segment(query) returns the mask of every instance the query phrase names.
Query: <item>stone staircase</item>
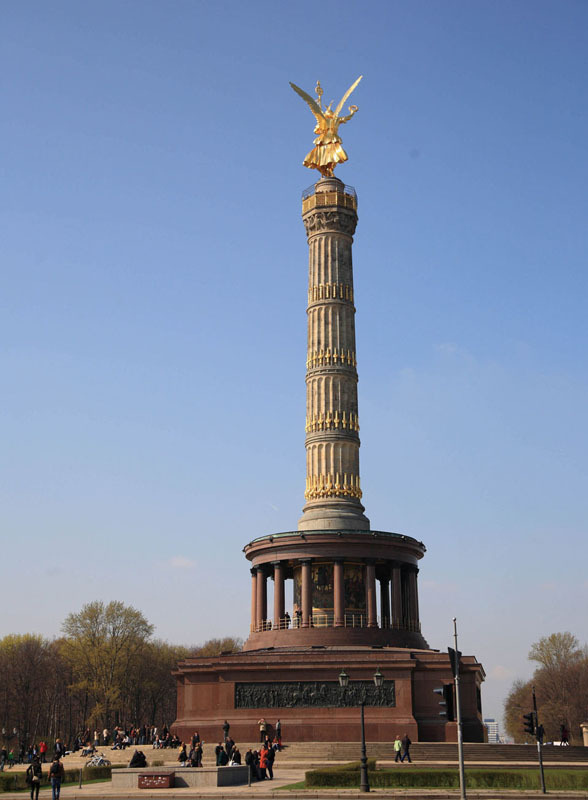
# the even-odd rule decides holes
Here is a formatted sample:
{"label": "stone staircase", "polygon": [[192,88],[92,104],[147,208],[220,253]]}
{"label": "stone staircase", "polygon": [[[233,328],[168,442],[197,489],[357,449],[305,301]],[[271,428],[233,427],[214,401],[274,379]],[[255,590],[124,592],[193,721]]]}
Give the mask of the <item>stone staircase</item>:
{"label": "stone staircase", "polygon": [[[284,749],[279,755],[282,762],[293,760],[331,761],[336,762],[358,760],[360,756],[360,744],[348,742],[332,743],[308,742],[306,743],[294,743]],[[466,762],[500,762],[537,762],[537,745],[512,745],[464,743],[464,755]],[[413,761],[426,762],[457,762],[458,758],[457,744],[416,742],[411,747],[411,756]],[[543,751],[544,762],[588,764],[588,748],[574,747],[544,746]],[[368,758],[375,758],[379,761],[394,761],[393,743],[367,742],[366,747]]]}
{"label": "stone staircase", "polygon": [[[285,745],[284,749],[276,755],[275,767],[307,769],[359,760],[361,747],[359,742],[298,742]],[[537,763],[537,745],[509,745],[464,743],[464,754],[466,763],[479,763],[526,764],[533,765]],[[458,761],[457,744],[416,742],[411,747],[411,756],[414,762],[421,765],[434,764],[454,764]],[[588,748],[547,746],[543,750],[543,760],[546,765],[568,764],[588,767]],[[153,749],[150,745],[137,748],[143,750],[151,767],[155,761],[168,765],[177,765],[178,749]],[[367,757],[376,759],[380,762],[394,762],[393,742],[366,742]],[[113,751],[106,747],[98,749],[114,764],[128,764],[135,748],[131,747],[124,751]],[[203,766],[213,766],[215,762],[214,749],[216,742],[204,744]],[[243,761],[248,748],[259,749],[259,742],[247,743],[238,742]],[[82,765],[86,760],[77,754],[67,757],[66,766]]]}

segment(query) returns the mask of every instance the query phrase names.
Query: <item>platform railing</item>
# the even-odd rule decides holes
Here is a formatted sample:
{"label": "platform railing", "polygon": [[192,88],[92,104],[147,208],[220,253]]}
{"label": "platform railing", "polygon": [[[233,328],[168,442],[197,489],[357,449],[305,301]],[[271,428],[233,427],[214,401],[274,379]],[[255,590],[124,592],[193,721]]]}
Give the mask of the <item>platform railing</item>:
{"label": "platform railing", "polygon": [[[330,628],[334,627],[357,628],[375,628],[368,624],[368,617],[364,614],[354,614],[346,613],[343,618],[343,625],[335,625],[335,619],[332,613],[314,614],[309,617],[309,627],[316,628]],[[297,630],[303,628],[302,617],[295,614],[294,618],[286,617],[281,618],[276,625],[273,620],[263,620],[260,625],[250,625],[250,633],[281,630]],[[389,619],[385,618],[382,620],[378,618],[375,627],[383,629],[414,632],[421,633],[421,623],[410,620]]]}

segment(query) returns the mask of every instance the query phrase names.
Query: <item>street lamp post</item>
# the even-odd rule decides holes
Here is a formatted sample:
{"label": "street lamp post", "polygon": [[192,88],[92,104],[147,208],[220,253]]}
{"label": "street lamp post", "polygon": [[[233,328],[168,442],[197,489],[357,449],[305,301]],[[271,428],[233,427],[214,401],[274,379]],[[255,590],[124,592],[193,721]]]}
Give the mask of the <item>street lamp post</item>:
{"label": "street lamp post", "polygon": [[[360,792],[369,792],[370,790],[368,775],[366,747],[365,734],[365,726],[364,713],[365,701],[361,700],[360,704],[361,712],[361,749],[360,772]],[[373,677],[374,683],[377,688],[381,688],[384,682],[384,678],[378,667],[376,672]],[[342,669],[339,678],[339,683],[342,688],[346,688],[349,683],[349,676]]]}

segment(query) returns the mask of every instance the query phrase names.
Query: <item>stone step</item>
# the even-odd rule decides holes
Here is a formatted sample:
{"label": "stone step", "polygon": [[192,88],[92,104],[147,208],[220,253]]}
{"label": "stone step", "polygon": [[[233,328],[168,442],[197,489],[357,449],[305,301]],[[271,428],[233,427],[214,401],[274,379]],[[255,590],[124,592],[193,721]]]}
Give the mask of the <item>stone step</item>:
{"label": "stone step", "polygon": [[[276,762],[288,766],[296,764],[308,768],[313,764],[329,762],[338,763],[359,760],[361,753],[360,742],[297,742],[286,745],[276,756]],[[464,743],[464,755],[466,762],[522,762],[537,763],[537,745],[511,745]],[[415,762],[454,763],[458,760],[457,743],[437,743],[415,742],[411,747],[411,756]],[[149,746],[131,747],[124,751],[113,751],[108,748],[98,748],[114,764],[128,764],[135,749],[142,749],[150,765],[156,760],[168,765],[177,763],[179,749],[154,749]],[[543,758],[546,763],[588,763],[588,748],[574,746],[570,747],[548,746],[543,747]],[[366,742],[367,757],[383,761],[394,761],[393,742]],[[204,744],[203,763],[209,766],[215,762],[214,749],[215,741]],[[76,753],[67,757],[67,766],[83,765],[87,759]],[[259,742],[237,742],[243,759],[248,748],[259,749]]]}

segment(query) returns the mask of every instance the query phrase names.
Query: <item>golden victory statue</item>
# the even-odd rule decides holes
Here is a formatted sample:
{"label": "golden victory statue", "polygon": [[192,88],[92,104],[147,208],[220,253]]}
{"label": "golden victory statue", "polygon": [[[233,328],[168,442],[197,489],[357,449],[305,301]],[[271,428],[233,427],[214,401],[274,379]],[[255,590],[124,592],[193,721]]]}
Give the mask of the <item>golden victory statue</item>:
{"label": "golden victory statue", "polygon": [[358,107],[354,105],[349,105],[349,116],[338,116],[344,104],[360,82],[362,75],[347,90],[334,112],[331,108],[332,102],[323,110],[321,103],[323,91],[318,80],[315,90],[318,97],[318,102],[296,85],[290,82],[291,87],[302,97],[309,106],[317,121],[314,132],[318,136],[314,140],[315,147],[308,153],[303,162],[306,167],[319,170],[324,177],[332,177],[335,166],[346,161],[348,157],[341,145],[341,139],[338,134],[339,125],[348,122],[357,111]]}

